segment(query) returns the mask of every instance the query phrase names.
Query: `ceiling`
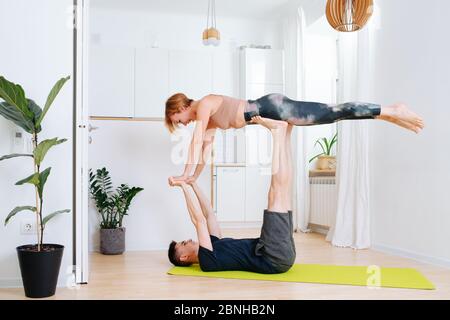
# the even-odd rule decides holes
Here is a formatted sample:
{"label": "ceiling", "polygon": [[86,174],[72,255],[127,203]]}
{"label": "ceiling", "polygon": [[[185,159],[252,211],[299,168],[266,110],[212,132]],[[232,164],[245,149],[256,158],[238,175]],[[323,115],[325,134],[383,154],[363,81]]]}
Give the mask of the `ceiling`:
{"label": "ceiling", "polygon": [[[231,17],[274,20],[279,18],[287,9],[290,4],[311,1],[309,0],[216,0],[216,13],[217,17],[224,16]],[[120,10],[147,11],[174,12],[192,14],[201,14],[206,16],[208,4],[208,0],[90,0],[91,7],[96,8],[106,8]]]}

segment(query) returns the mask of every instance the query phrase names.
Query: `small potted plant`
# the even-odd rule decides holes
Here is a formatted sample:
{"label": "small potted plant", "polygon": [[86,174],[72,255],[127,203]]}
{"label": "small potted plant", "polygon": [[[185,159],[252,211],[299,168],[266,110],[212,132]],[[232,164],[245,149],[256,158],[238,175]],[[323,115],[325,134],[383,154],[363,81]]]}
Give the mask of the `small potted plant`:
{"label": "small potted plant", "polygon": [[144,189],[139,187],[130,187],[125,184],[121,184],[113,193],[111,179],[109,173],[105,168],[97,170],[95,174],[90,170],[90,194],[95,203],[97,210],[101,217],[100,230],[100,253],[108,255],[113,255],[122,254],[125,250],[125,229],[123,226],[123,217],[127,215],[131,202],[136,195]]}
{"label": "small potted plant", "polygon": [[336,161],[335,156],[331,155],[331,151],[334,144],[337,143],[337,132],[330,140],[324,137],[317,139],[314,145],[314,148],[318,143],[323,151],[316,155],[309,160],[310,163],[317,158],[316,168],[319,170],[331,170],[335,169],[336,165]]}
{"label": "small potted plant", "polygon": [[34,172],[29,176],[17,182],[16,185],[30,184],[34,186],[35,192],[35,204],[26,206],[22,205],[15,208],[9,213],[5,220],[6,226],[18,212],[29,211],[36,215],[37,243],[16,247],[26,297],[40,298],[54,295],[56,289],[64,245],[44,243],[44,230],[48,222],[59,214],[70,212],[69,208],[47,214],[44,218],[44,187],[51,171],[51,167],[42,170],[43,161],[50,148],[66,141],[66,139],[53,138],[39,142],[38,135],[42,129],[41,125],[50,107],[61,89],[70,77],[60,79],[54,86],[48,96],[44,109],[40,107],[32,100],[26,98],[25,93],[21,86],[11,82],[0,75],[0,98],[4,101],[0,101],[0,115],[16,124],[32,136],[33,149],[31,154],[11,154],[0,157],[0,161],[20,157],[32,158],[32,167]]}

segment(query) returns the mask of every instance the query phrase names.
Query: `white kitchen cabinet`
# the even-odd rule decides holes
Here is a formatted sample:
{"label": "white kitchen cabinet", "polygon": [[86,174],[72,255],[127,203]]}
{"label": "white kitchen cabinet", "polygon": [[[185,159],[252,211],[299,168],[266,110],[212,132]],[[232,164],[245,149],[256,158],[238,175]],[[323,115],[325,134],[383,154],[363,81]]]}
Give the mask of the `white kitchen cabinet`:
{"label": "white kitchen cabinet", "polygon": [[90,116],[115,117],[164,118],[165,102],[170,95],[179,92],[185,93],[189,97],[196,100],[211,93],[227,95],[234,97],[239,96],[239,52],[235,50],[200,51],[167,49],[161,48],[140,48],[97,45],[91,47],[89,59],[89,94]]}
{"label": "white kitchen cabinet", "polygon": [[255,100],[265,95],[272,93],[282,93],[284,92],[284,88],[283,84],[274,84],[254,83],[250,83],[248,84],[247,85],[246,92],[247,99]]}
{"label": "white kitchen cabinet", "polygon": [[170,94],[181,92],[185,94],[190,98],[197,100],[211,93],[212,89],[212,57],[210,53],[206,51],[171,50],[169,53],[169,90]]}
{"label": "white kitchen cabinet", "polygon": [[165,103],[169,95],[169,52],[167,49],[155,48],[136,48],[135,76],[135,107],[134,116],[140,118],[163,118],[165,113]]}
{"label": "white kitchen cabinet", "polygon": [[266,208],[267,210],[268,199],[267,195],[269,190],[271,178],[271,166],[263,167],[257,167],[249,166],[245,168],[246,174],[246,190],[245,192],[247,201],[245,203],[245,222],[259,222],[263,220],[263,213]]}
{"label": "white kitchen cabinet", "polygon": [[274,49],[261,49],[247,48],[243,50],[243,57],[245,65],[245,81],[248,83],[270,83],[277,84],[284,83],[283,56],[283,51]]}
{"label": "white kitchen cabinet", "polygon": [[237,129],[217,130],[215,135],[214,144],[214,164],[241,164],[245,163],[246,149],[245,141],[246,133],[244,128]]}
{"label": "white kitchen cabinet", "polygon": [[267,49],[243,48],[240,52],[240,96],[244,99],[256,99],[264,95],[271,93],[284,93],[284,50]]}
{"label": "white kitchen cabinet", "polygon": [[91,116],[124,117],[134,117],[134,68],[135,48],[97,45],[91,47],[89,59],[89,108]]}
{"label": "white kitchen cabinet", "polygon": [[247,125],[245,133],[245,159],[246,165],[251,166],[267,166],[271,164],[272,160],[272,137],[270,131],[263,127],[259,125]]}
{"label": "white kitchen cabinet", "polygon": [[[265,95],[272,93],[279,93],[284,94],[285,90],[284,77],[284,51],[275,49],[265,49],[245,48],[240,50],[240,78],[241,98],[246,99],[255,100]],[[257,125],[245,126],[246,134],[246,165],[255,166],[266,166],[271,163],[271,134],[267,129]]]}
{"label": "white kitchen cabinet", "polygon": [[218,221],[223,222],[241,222],[245,220],[245,167],[216,167],[216,212]]}
{"label": "white kitchen cabinet", "polygon": [[238,166],[217,166],[215,169],[215,209],[217,216],[219,222],[263,222],[263,211],[267,208],[268,200],[267,195],[269,190],[271,178],[271,166]]}
{"label": "white kitchen cabinet", "polygon": [[216,51],[212,53],[212,66],[213,70],[212,89],[212,93],[230,96],[233,97],[238,97],[239,93],[239,60],[238,51]]}

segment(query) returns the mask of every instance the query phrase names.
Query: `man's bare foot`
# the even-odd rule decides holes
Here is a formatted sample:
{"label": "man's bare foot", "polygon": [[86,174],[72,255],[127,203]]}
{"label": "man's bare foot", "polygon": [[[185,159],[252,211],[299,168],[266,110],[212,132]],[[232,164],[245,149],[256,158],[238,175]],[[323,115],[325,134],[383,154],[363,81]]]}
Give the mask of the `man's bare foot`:
{"label": "man's bare foot", "polygon": [[288,123],[284,121],[273,120],[268,118],[264,118],[260,116],[256,116],[252,117],[252,123],[260,124],[270,130],[277,129],[286,129],[288,125]]}
{"label": "man's bare foot", "polygon": [[388,121],[396,124],[412,131],[419,133],[424,127],[424,123],[422,118],[418,115],[412,111],[404,104],[399,103],[391,106],[385,107],[381,109],[380,119]]}
{"label": "man's bare foot", "polygon": [[270,130],[273,129],[275,129],[275,126],[268,121],[265,120],[265,118],[263,118],[260,116],[254,116],[253,118],[252,116],[251,122],[257,124],[261,125],[265,127]]}

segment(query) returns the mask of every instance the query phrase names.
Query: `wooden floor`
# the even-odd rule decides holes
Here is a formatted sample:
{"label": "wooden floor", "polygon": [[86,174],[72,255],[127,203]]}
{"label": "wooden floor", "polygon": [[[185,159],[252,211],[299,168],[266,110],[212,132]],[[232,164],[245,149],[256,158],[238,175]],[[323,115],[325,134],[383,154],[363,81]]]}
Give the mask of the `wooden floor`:
{"label": "wooden floor", "polygon": [[[128,252],[121,256],[105,256],[94,253],[91,258],[91,271],[89,284],[80,286],[76,289],[58,288],[57,295],[48,299],[241,299],[404,299],[450,299],[450,269],[438,267],[370,250],[357,250],[333,247],[320,234],[310,234],[296,233],[297,263],[311,263],[345,265],[379,265],[385,267],[408,267],[417,268],[438,288],[434,290],[426,290],[379,288],[374,289],[356,286],[295,283],[264,281],[220,279],[178,276],[172,276],[165,274],[171,265],[168,261],[166,251],[144,252]],[[224,230],[224,236],[238,237],[259,237],[259,230],[250,229],[248,230]],[[24,299],[23,289],[0,289],[0,299]]]}

